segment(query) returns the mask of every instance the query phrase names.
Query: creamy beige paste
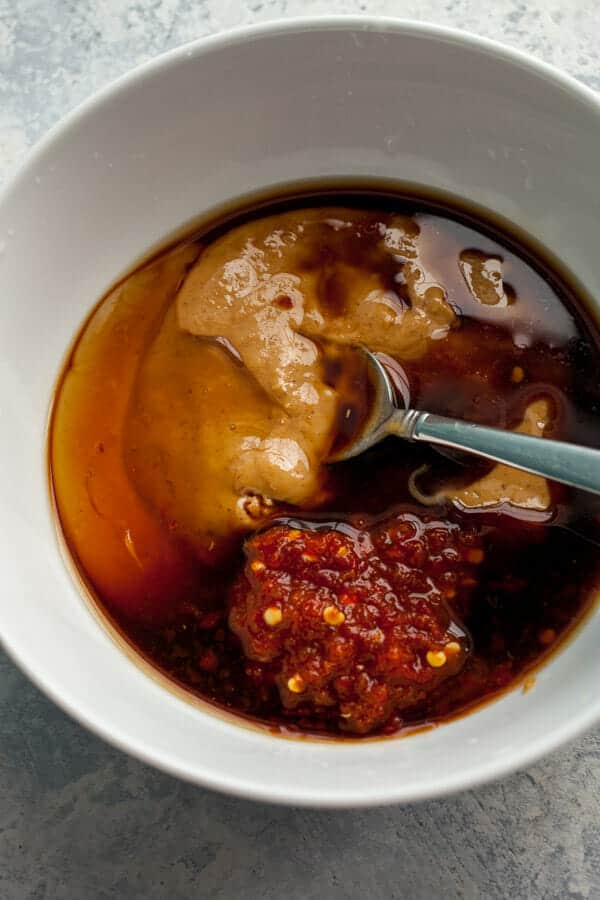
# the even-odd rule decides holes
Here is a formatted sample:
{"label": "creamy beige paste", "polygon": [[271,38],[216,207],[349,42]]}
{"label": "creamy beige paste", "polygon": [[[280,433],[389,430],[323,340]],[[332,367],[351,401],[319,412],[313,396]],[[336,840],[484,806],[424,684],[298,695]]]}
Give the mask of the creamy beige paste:
{"label": "creamy beige paste", "polygon": [[[457,318],[434,271],[425,268],[419,226],[408,216],[390,216],[378,223],[368,267],[339,251],[349,234],[374,225],[361,211],[334,207],[290,211],[237,226],[204,249],[188,274],[142,362],[129,416],[124,453],[140,493],[194,537],[200,549],[210,551],[215,540],[256,523],[278,502],[308,507],[322,503],[322,466],[333,440],[339,399],[324,377],[324,353],[331,342],[340,345],[362,344],[402,360],[421,358],[432,340],[443,340]],[[454,498],[467,507],[510,496],[511,502],[537,506],[548,503],[547,484],[498,467],[484,479]],[[464,257],[459,264],[471,291],[485,305],[506,303],[498,260]],[[396,281],[384,283],[380,271],[391,267]]]}

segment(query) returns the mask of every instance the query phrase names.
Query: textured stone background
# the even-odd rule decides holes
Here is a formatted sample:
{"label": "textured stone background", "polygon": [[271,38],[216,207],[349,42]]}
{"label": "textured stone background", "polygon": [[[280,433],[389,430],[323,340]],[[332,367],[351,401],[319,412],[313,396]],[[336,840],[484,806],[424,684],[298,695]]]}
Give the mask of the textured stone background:
{"label": "textured stone background", "polygon": [[[83,731],[36,691],[5,657],[0,657],[0,900],[67,900],[227,898],[300,900],[422,898],[600,898],[600,731],[533,767],[500,783],[446,800],[405,808],[337,813],[279,809],[225,798],[181,783],[132,760]],[[377,12],[454,25],[529,50],[600,90],[600,8],[597,0],[412,0],[170,0],[0,0],[0,180],[4,180],[32,143],[67,110],[125,70],[170,47],[199,36],[239,24],[298,14]]]}

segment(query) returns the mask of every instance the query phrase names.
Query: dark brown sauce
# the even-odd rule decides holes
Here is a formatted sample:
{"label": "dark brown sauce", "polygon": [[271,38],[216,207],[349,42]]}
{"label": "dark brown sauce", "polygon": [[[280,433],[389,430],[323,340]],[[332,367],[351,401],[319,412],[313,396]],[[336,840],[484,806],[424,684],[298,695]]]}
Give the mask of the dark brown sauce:
{"label": "dark brown sauce", "polygon": [[[249,684],[240,644],[228,628],[224,597],[242,562],[241,536],[235,534],[215,569],[200,563],[171,522],[165,522],[139,497],[124,473],[118,427],[111,421],[112,409],[126,408],[140,359],[174,297],[178,281],[145,314],[145,332],[136,347],[130,321],[116,321],[110,358],[93,350],[105,338],[111,315],[105,298],[83,328],[58,388],[49,439],[50,472],[58,514],[70,552],[104,612],[138,651],[170,678],[197,695],[230,710],[292,733],[339,734],[334,721],[326,715],[298,718],[292,710],[283,710],[275,690],[257,691]],[[366,232],[391,211],[413,216],[433,253],[436,272],[461,322],[443,341],[432,342],[424,358],[395,364],[395,383],[414,407],[509,429],[518,425],[529,402],[539,396],[552,397],[552,437],[600,447],[600,354],[595,326],[575,291],[538,252],[469,211],[391,192],[354,189],[309,193],[257,204],[186,239],[190,266],[201,247],[236,223],[289,208],[335,204],[364,208]],[[510,687],[560,643],[589,607],[598,582],[599,503],[588,495],[554,485],[552,520],[522,511],[462,511],[447,503],[438,512],[453,522],[478,525],[486,536],[487,550],[474,601],[465,622],[475,648],[464,669],[419,706],[389,720],[382,734],[443,721]],[[407,488],[409,474],[424,464],[431,465],[431,488],[449,478],[471,481],[486,468],[472,461],[444,459],[433,450],[388,440],[358,459],[329,467],[326,502],[319,511],[279,510],[312,527],[319,521],[341,526],[385,514],[403,504],[415,503]],[[346,258],[377,275],[406,304],[399,263],[382,268],[369,243],[339,239],[334,258],[330,248],[317,249],[301,265],[319,271],[319,297],[324,309],[343,314],[347,287],[335,266]],[[347,440],[365,416],[371,398],[362,365],[346,350],[326,349],[326,379],[347,398],[338,420],[339,439]],[[474,300],[457,260],[466,253],[501,259],[509,305],[505,315]],[[68,381],[70,372],[77,371],[77,354],[90,366],[76,389]],[[134,532],[143,535],[139,551],[126,537]],[[221,352],[235,356],[235,348],[225,346]],[[107,387],[105,372],[113,372],[113,381]],[[168,259],[170,247],[154,260]],[[154,297],[151,281],[144,289]],[[515,368],[524,374],[515,382]]]}

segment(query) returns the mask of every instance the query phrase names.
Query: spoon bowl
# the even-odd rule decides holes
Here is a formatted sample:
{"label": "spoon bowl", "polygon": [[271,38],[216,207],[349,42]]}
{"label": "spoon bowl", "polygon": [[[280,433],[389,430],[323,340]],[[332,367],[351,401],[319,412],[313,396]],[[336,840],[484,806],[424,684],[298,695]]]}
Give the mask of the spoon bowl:
{"label": "spoon bowl", "polygon": [[360,455],[389,434],[388,426],[391,418],[402,411],[398,404],[398,397],[392,381],[380,359],[376,355],[365,348],[357,348],[357,352],[363,354],[367,363],[366,370],[372,393],[372,400],[368,415],[362,422],[350,441],[335,449],[328,459],[328,462],[337,462],[347,460]]}
{"label": "spoon bowl", "polygon": [[381,360],[366,348],[358,348],[366,356],[368,376],[372,387],[373,399],[371,409],[361,428],[351,440],[330,457],[330,462],[343,461],[359,455],[386,437],[392,435],[412,441],[424,441],[442,451],[446,450],[470,453],[492,462],[503,464],[571,486],[600,495],[600,450],[570,443],[480,425],[415,409],[399,407],[394,386]]}

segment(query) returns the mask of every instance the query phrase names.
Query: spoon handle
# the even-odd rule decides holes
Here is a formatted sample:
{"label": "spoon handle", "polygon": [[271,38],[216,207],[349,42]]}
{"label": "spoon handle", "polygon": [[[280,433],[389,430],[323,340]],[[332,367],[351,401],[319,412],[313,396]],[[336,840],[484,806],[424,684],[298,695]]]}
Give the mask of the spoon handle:
{"label": "spoon handle", "polygon": [[502,429],[487,427],[429,413],[412,410],[399,411],[392,416],[389,431],[414,440],[469,452],[492,461],[506,464],[575,487],[600,494],[600,450],[565,442],[530,436]]}

